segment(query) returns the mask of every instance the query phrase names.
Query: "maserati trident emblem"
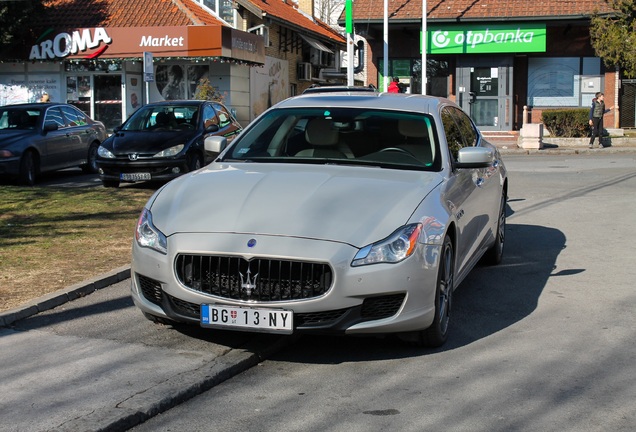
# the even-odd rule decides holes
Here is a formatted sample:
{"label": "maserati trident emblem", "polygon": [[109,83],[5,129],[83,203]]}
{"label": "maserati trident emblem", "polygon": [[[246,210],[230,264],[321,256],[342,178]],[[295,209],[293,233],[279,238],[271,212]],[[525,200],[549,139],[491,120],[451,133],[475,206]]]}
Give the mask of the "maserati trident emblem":
{"label": "maserati trident emblem", "polygon": [[245,277],[240,271],[239,274],[241,281],[241,287],[243,291],[244,291],[248,298],[251,297],[252,292],[256,289],[256,282],[258,277],[258,273],[252,277],[250,268],[248,267],[247,273]]}

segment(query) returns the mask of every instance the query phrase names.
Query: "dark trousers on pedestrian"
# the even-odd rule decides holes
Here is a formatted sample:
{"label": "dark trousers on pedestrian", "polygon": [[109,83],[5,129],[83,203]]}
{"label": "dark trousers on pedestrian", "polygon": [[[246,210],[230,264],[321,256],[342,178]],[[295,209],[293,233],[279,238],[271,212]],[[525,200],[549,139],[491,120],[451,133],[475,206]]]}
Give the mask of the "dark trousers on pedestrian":
{"label": "dark trousers on pedestrian", "polygon": [[599,142],[599,146],[602,146],[603,121],[603,117],[599,118],[593,117],[592,120],[592,130],[590,139],[589,144],[590,147],[592,147],[594,143],[595,137],[598,137]]}

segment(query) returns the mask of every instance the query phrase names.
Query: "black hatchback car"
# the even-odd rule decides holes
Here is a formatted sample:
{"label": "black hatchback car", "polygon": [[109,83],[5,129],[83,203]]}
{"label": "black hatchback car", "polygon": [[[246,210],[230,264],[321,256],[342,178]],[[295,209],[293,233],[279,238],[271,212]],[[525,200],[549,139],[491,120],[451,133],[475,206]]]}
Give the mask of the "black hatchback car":
{"label": "black hatchback car", "polygon": [[97,173],[96,158],[98,146],[105,140],[107,135],[104,124],[89,117],[83,112],[72,105],[60,103],[35,103],[0,106],[0,177],[15,179],[22,185],[34,185],[40,173],[80,166],[87,173]]}
{"label": "black hatchback car", "polygon": [[211,101],[183,100],[159,102],[146,105],[140,108],[120,127],[115,128],[114,133],[99,147],[97,161],[100,179],[106,187],[118,187],[121,182],[155,181],[165,181],[170,180],[190,171],[198,169],[211,160],[204,150],[204,138],[216,135],[227,137],[228,143],[243,129],[228,109],[222,103]]}

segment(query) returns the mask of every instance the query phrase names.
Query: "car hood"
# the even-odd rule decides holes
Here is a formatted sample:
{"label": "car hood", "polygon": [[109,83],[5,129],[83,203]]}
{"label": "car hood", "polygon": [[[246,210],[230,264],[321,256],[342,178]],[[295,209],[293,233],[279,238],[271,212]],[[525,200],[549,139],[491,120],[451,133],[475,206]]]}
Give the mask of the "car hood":
{"label": "car hood", "polygon": [[438,173],[415,171],[404,171],[365,167],[287,164],[212,164],[206,168],[179,178],[166,185],[155,197],[150,208],[155,226],[168,236],[178,233],[248,233],[318,239],[341,242],[360,247],[383,238],[407,222],[424,197],[442,181]]}
{"label": "car hood", "polygon": [[35,131],[31,130],[2,130],[0,133],[0,148],[5,148],[15,143],[32,136],[35,135]]}
{"label": "car hood", "polygon": [[114,134],[102,144],[116,155],[132,153],[154,153],[171,147],[180,144],[184,144],[190,141],[196,135],[196,131],[121,131]]}

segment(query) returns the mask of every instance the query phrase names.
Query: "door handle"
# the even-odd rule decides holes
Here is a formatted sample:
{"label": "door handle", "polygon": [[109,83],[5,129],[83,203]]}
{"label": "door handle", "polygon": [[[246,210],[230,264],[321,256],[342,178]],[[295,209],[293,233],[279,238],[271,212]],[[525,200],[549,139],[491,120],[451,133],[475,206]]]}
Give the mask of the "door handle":
{"label": "door handle", "polygon": [[469,92],[470,100],[469,99],[469,104],[471,104],[475,102],[477,97],[476,93],[474,92]]}

